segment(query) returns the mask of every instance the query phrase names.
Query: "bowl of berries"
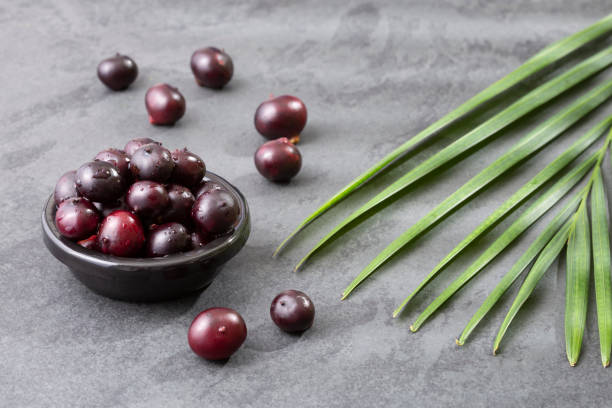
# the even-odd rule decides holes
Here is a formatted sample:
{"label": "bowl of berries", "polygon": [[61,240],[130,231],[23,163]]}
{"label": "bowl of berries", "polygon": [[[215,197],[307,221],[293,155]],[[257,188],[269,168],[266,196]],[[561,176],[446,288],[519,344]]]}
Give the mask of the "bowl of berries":
{"label": "bowl of berries", "polygon": [[241,192],[223,178],[206,169],[203,159],[186,149],[171,152],[159,143],[147,138],[129,141],[123,149],[107,149],[97,154],[92,161],[62,175],[44,207],[42,215],[43,240],[52,254],[69,268],[81,282],[96,293],[119,300],[143,302],[169,300],[200,291],[209,285],[227,261],[239,252],[246,242],[250,232],[250,219],[248,205]]}

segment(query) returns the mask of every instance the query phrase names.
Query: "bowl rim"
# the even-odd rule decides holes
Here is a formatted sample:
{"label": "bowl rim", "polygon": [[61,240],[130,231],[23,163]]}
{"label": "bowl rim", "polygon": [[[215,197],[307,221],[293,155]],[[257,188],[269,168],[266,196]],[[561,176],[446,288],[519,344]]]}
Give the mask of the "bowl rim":
{"label": "bowl rim", "polygon": [[238,189],[219,175],[207,170],[204,180],[209,180],[220,184],[226,188],[237,200],[240,210],[239,220],[231,235],[222,236],[212,241],[203,248],[161,257],[149,258],[132,258],[109,255],[96,251],[90,250],[82,247],[75,242],[61,236],[55,224],[55,213],[56,209],[53,192],[43,207],[42,216],[42,224],[43,232],[50,242],[62,252],[81,261],[101,266],[123,266],[127,268],[160,268],[176,266],[191,263],[197,263],[220,254],[232,247],[235,242],[240,240],[244,232],[248,233],[250,216],[247,201]]}

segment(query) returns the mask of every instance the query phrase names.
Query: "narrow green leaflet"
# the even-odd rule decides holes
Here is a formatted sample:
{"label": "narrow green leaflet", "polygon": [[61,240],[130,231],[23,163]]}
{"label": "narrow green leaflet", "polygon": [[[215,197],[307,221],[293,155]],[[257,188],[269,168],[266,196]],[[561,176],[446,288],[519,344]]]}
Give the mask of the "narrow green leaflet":
{"label": "narrow green leaflet", "polygon": [[573,225],[573,218],[565,222],[567,223],[560,229],[541,252],[521,287],[502,324],[495,339],[493,349],[493,354],[497,353],[500,343],[510,324],[522,306],[529,297],[544,274],[550,267],[564,247],[566,243],[571,229]]}
{"label": "narrow green leaflet", "polygon": [[595,171],[593,186],[591,193],[591,217],[594,275],[600,343],[601,360],[604,367],[609,366],[612,343],[612,288],[611,279],[608,207],[601,171],[598,167]]}
{"label": "narrow green leaflet", "polygon": [[561,112],[554,115],[524,137],[506,153],[467,182],[389,245],[367,266],[362,271],[344,291],[343,297],[347,296],[385,262],[404,247],[442,219],[452,211],[515,165],[536,152],[541,148],[606,100],[612,95],[612,79],[588,92]]}
{"label": "narrow green leaflet", "polygon": [[276,256],[287,244],[296,235],[316,218],[341,201],[358,188],[386,168],[389,164],[407,155],[416,146],[434,136],[442,129],[486,102],[506,91],[521,81],[559,60],[591,41],[603,35],[612,31],[612,15],[610,15],[583,30],[545,48],[518,68],[476,95],[425,129],[393,151],[346,186],[300,223],[298,227],[280,244],[275,253]]}
{"label": "narrow green leaflet", "polygon": [[581,200],[581,195],[576,195],[554,218],[520,258],[504,276],[488,296],[472,317],[456,341],[457,345],[463,345],[475,328],[502,296],[521,274],[525,271],[551,239],[574,213]]}
{"label": "narrow green leaflet", "polygon": [[575,221],[569,235],[567,252],[566,283],[565,326],[566,353],[571,366],[575,366],[579,358],[585,325],[588,302],[588,292],[591,257],[589,222],[585,203],[583,200],[575,216]]}
{"label": "narrow green leaflet", "polygon": [[490,246],[425,309],[411,326],[411,331],[417,331],[424,322],[432,315],[451,297],[484,268],[490,262],[555,204],[572,188],[578,183],[597,161],[598,153],[596,152],[587,160],[567,174],[551,187],[523,212]]}
{"label": "narrow green leaflet", "polygon": [[612,64],[612,46],[587,59],[564,73],[538,87],[457,140],[411,170],[346,218],[316,244],[314,248],[297,264],[296,270],[311,256],[339,232],[375,207],[388,200],[406,188],[442,166],[452,161],[492,137],[495,133],[579,83],[590,76]]}
{"label": "narrow green leaflet", "polygon": [[567,166],[572,161],[582,153],[608,129],[612,123],[612,115],[601,122],[580,138],[566,150],[524,185],[490,215],[475,229],[467,236],[441,261],[436,266],[413,292],[400,306],[394,313],[396,317],[416,294],[417,294],[463,251],[467,247],[475,240],[481,236],[509,214],[531,196],[535,192]]}

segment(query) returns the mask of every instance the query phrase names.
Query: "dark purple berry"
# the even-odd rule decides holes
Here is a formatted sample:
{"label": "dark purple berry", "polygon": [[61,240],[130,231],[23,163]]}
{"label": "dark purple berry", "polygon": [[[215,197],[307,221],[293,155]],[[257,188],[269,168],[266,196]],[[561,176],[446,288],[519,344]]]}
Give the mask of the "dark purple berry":
{"label": "dark purple berry", "polygon": [[254,159],[256,168],[263,176],[272,181],[288,181],[296,175],[301,170],[302,159],[299,150],[286,138],[281,138],[264,143],[255,153]]}
{"label": "dark purple berry", "polygon": [[220,235],[229,232],[237,223],[240,213],[240,209],[238,203],[232,194],[224,190],[211,190],[206,193],[201,195],[194,204],[192,210],[192,217],[197,229],[200,233],[212,236]]}
{"label": "dark purple berry", "polygon": [[153,257],[158,257],[191,250],[191,237],[187,229],[179,223],[173,222],[154,227],[148,236],[147,247],[147,255]]}
{"label": "dark purple berry", "polygon": [[113,202],[121,196],[124,188],[122,178],[116,167],[109,163],[101,161],[89,162],[83,165],[77,170],[76,179],[76,183],[77,191],[83,196],[94,202],[103,202],[101,203]]}
{"label": "dark purple berry", "polygon": [[113,202],[108,203],[104,203],[94,202],[92,203],[103,217],[105,217],[114,211],[119,210],[131,210],[125,201],[125,197],[121,197]]}
{"label": "dark purple berry", "polygon": [[100,251],[106,254],[123,257],[131,257],[139,254],[145,243],[145,237],[143,228],[141,223],[137,216],[128,211],[118,210],[105,217],[100,226],[97,241],[97,245]]}
{"label": "dark purple berry", "polygon": [[150,123],[156,125],[172,125],[184,115],[186,108],[186,103],[182,94],[175,88],[167,84],[159,84],[149,88],[145,96],[145,103],[149,116]]}
{"label": "dark purple berry", "polygon": [[56,205],[58,205],[63,201],[69,198],[76,197],[80,196],[76,188],[76,171],[72,170],[67,172],[63,174],[57,182],[55,187],[54,194],[54,200]]}
{"label": "dark purple berry", "polygon": [[171,179],[175,183],[192,188],[198,185],[203,179],[206,170],[204,161],[198,156],[184,148],[183,150],[176,149],[171,155],[175,164]]}
{"label": "dark purple berry", "polygon": [[113,148],[109,148],[100,152],[95,156],[94,160],[102,161],[107,162],[115,166],[123,179],[125,187],[129,184],[131,177],[131,173],[129,168],[130,158],[123,150]]}
{"label": "dark purple berry", "polygon": [[265,137],[269,139],[275,139],[283,137],[287,138],[293,143],[298,143],[300,134],[307,123],[307,111],[305,105],[299,98],[288,95],[284,95],[274,98],[272,98],[260,104],[256,111],[254,120],[257,131]]}
{"label": "dark purple berry", "polygon": [[202,312],[195,318],[190,326],[188,333],[188,342],[192,350],[199,356],[209,360],[221,360],[229,358],[232,354],[238,350],[247,337],[247,328],[243,319],[239,313],[232,309],[227,308],[215,307],[206,310]]}
{"label": "dark purple berry", "polygon": [[131,157],[130,168],[132,174],[136,179],[145,180],[151,180],[160,182],[164,182],[168,180],[172,174],[175,165],[169,150],[157,144],[149,144],[141,147],[134,152]]}
{"label": "dark purple berry", "polygon": [[231,79],[233,75],[233,62],[230,56],[222,50],[214,47],[208,47],[197,50],[192,54],[191,61],[191,68],[197,83],[201,86],[218,89],[226,85]]}
{"label": "dark purple berry", "polygon": [[189,189],[183,186],[175,184],[171,184],[166,187],[169,199],[169,204],[163,217],[166,222],[174,221],[186,225],[191,224],[191,210],[196,199]]}
{"label": "dark purple berry", "polygon": [[90,201],[82,197],[76,197],[62,201],[57,209],[55,217],[55,223],[57,228],[61,235],[67,238],[77,240],[87,237],[95,233],[99,222],[99,216],[97,211]]}
{"label": "dark purple berry", "polygon": [[116,91],[128,88],[131,83],[132,85],[138,74],[138,69],[136,63],[129,57],[118,53],[114,56],[106,59],[100,62],[98,66],[97,73],[100,80],[109,88]]}
{"label": "dark purple berry", "polygon": [[205,180],[200,183],[198,187],[197,187],[193,190],[195,195],[196,199],[198,198],[203,194],[211,190],[219,189],[223,189],[223,186],[211,180]]}
{"label": "dark purple berry", "polygon": [[144,180],[133,183],[126,195],[126,202],[130,209],[143,219],[147,220],[151,220],[164,214],[170,202],[169,196],[167,191],[163,185],[153,181]]}
{"label": "dark purple berry", "polygon": [[137,138],[132,140],[131,140],[125,145],[124,150],[126,154],[130,157],[133,155],[136,150],[145,145],[153,143],[161,146],[161,143],[149,138]]}
{"label": "dark purple berry", "polygon": [[209,237],[197,232],[193,232],[191,235],[191,241],[192,249],[197,249],[205,247],[208,243],[212,241],[212,238]]}
{"label": "dark purple berry", "polygon": [[287,290],[277,295],[272,302],[270,310],[271,318],[278,327],[287,332],[300,332],[309,329],[313,324],[315,313],[315,308],[310,298],[303,292],[295,290]]}

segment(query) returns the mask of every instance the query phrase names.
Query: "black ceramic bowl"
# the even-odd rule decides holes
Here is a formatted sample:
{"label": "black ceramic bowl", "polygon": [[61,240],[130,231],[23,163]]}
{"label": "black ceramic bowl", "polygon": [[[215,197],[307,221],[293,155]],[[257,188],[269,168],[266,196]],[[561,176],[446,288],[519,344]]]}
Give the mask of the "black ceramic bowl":
{"label": "black ceramic bowl", "polygon": [[180,297],[201,290],[210,284],[220,270],[223,264],[239,252],[246,242],[250,232],[250,218],[247,202],[238,189],[222,178],[208,171],[206,177],[222,185],[236,197],[240,207],[240,218],[234,232],[230,235],[219,238],[200,249],[159,258],[127,258],[108,255],[86,249],[60,235],[54,223],[56,209],[52,193],[46,204],[42,214],[43,239],[47,247],[56,258],[69,267],[72,272],[82,283],[95,292],[108,297],[120,300],[146,302],[166,300]]}

